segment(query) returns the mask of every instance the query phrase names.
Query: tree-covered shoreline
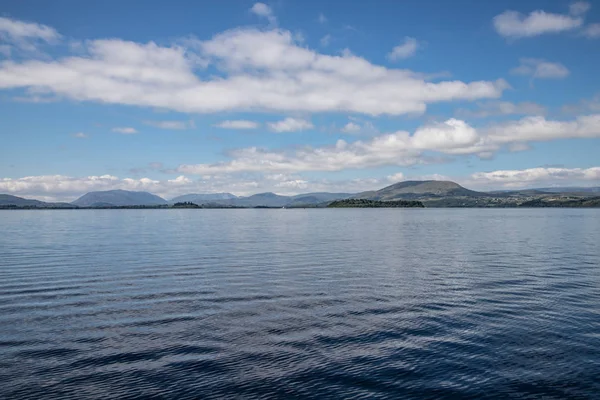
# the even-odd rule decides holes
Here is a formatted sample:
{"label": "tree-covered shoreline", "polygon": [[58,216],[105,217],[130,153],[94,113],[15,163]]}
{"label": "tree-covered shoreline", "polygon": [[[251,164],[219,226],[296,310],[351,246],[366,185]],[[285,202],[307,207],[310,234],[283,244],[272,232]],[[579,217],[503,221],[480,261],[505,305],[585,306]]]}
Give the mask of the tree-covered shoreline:
{"label": "tree-covered shoreline", "polygon": [[404,200],[382,201],[362,199],[346,199],[342,200],[338,200],[334,201],[327,206],[329,208],[416,208],[423,208],[424,206],[421,201]]}

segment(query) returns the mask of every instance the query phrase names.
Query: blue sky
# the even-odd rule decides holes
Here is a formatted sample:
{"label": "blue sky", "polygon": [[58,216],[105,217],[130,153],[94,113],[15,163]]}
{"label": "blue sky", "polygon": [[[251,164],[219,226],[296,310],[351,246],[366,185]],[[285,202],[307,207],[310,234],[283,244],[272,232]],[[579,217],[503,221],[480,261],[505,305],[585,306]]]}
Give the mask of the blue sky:
{"label": "blue sky", "polygon": [[146,190],[169,198],[183,193],[230,192],[241,195],[269,191],[286,194],[314,191],[358,191],[376,189],[404,179],[451,179],[474,189],[583,185],[600,185],[600,84],[597,71],[600,60],[600,3],[581,1],[408,1],[336,2],[277,0],[272,2],[232,1],[228,2],[42,1],[3,2],[0,9],[0,192],[49,200],[70,200],[88,191],[113,189]]}

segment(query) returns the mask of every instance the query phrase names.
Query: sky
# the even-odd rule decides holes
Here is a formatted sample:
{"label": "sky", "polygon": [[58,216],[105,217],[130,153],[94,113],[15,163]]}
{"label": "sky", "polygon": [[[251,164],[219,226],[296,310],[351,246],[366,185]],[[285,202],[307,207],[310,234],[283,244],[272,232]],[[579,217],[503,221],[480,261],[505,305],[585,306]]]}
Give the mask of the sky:
{"label": "sky", "polygon": [[600,186],[600,1],[510,1],[424,0],[351,2],[299,0],[249,1],[101,1],[0,1],[0,193],[51,201],[70,201],[89,191],[117,189],[148,191],[167,198],[188,193],[228,192],[240,195],[268,192],[291,194],[322,191],[353,192],[376,189],[408,179],[448,179],[475,190],[508,189],[556,186]]}

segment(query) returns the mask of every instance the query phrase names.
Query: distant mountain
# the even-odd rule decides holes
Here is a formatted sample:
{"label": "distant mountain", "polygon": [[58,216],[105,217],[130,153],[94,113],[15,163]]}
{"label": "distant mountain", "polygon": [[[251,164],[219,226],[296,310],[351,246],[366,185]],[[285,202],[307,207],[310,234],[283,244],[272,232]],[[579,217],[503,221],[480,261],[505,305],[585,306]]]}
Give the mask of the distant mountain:
{"label": "distant mountain", "polygon": [[68,203],[50,203],[32,199],[27,199],[11,195],[5,194],[0,194],[0,207],[14,206],[19,207],[25,207],[48,208],[66,208],[73,207],[73,205]]}
{"label": "distant mountain", "polygon": [[426,181],[406,181],[397,183],[376,191],[363,192],[353,197],[364,199],[383,201],[413,199],[425,199],[451,197],[486,197],[491,196],[486,193],[469,190],[454,182],[448,181],[441,181],[430,180]]}
{"label": "distant mountain", "polygon": [[119,206],[143,206],[162,205],[167,204],[167,201],[160,197],[147,192],[140,192],[121,190],[111,190],[105,191],[89,192],[78,199],[72,202],[72,204],[82,207],[96,207]]}
{"label": "distant mountain", "polygon": [[338,193],[318,192],[313,193],[309,193],[292,196],[291,199],[292,201],[290,205],[317,204],[339,200],[346,199],[354,195],[350,193]]}
{"label": "distant mountain", "polygon": [[281,196],[270,192],[265,193],[261,193],[246,197],[241,197],[228,201],[228,204],[240,207],[283,207],[290,203],[290,197],[286,196]]}
{"label": "distant mountain", "polygon": [[191,202],[197,204],[216,201],[221,200],[226,200],[235,199],[238,197],[230,193],[213,193],[209,194],[188,194],[175,197],[170,200],[169,203],[187,202]]}
{"label": "distant mountain", "polygon": [[297,207],[308,206],[310,207],[336,200],[348,198],[352,194],[344,193],[330,193],[322,192],[301,194],[294,196],[284,196],[269,192],[252,195],[247,197],[238,197],[234,199],[216,201],[216,203],[223,205],[239,207]]}
{"label": "distant mountain", "polygon": [[540,188],[535,190],[542,192],[551,193],[600,193],[600,187],[553,187],[551,188]]}

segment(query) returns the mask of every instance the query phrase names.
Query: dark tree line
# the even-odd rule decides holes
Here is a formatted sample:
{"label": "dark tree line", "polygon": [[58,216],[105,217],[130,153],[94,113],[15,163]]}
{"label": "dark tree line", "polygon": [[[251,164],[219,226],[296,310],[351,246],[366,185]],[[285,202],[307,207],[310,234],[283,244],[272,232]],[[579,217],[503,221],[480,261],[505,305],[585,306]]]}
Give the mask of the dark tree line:
{"label": "dark tree line", "polygon": [[383,201],[372,200],[362,199],[346,199],[342,200],[338,200],[334,201],[327,206],[330,208],[399,208],[424,207],[423,203],[419,201],[407,201],[403,200]]}

